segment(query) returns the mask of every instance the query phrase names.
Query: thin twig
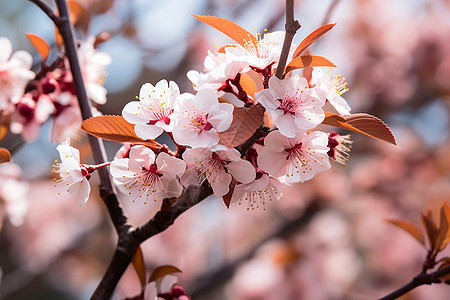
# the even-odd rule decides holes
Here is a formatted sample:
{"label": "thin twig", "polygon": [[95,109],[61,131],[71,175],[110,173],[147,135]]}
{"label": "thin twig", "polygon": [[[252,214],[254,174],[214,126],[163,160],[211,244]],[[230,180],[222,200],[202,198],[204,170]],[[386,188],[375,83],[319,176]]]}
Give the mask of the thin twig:
{"label": "thin twig", "polygon": [[300,23],[296,20],[294,20],[294,0],[286,0],[286,21],[285,28],[286,32],[285,35],[282,49],[277,69],[275,76],[280,79],[282,79],[284,72],[286,64],[293,38],[298,29],[301,27]]}
{"label": "thin twig", "polygon": [[44,2],[40,0],[28,0],[36,5],[52,20],[55,25],[58,25],[60,21],[59,17],[57,16],[56,15],[52,9]]}
{"label": "thin twig", "polygon": [[323,20],[322,20],[321,24],[328,24],[331,18],[331,16],[333,12],[337,6],[338,3],[339,5],[340,0],[333,0],[329,6],[325,15],[324,16]]}
{"label": "thin twig", "polygon": [[405,294],[415,288],[425,284],[430,285],[434,283],[441,283],[440,277],[450,274],[450,266],[448,266],[429,274],[421,272],[418,276],[414,277],[411,281],[406,284],[398,289],[383,297],[377,300],[391,300],[396,299],[401,296]]}

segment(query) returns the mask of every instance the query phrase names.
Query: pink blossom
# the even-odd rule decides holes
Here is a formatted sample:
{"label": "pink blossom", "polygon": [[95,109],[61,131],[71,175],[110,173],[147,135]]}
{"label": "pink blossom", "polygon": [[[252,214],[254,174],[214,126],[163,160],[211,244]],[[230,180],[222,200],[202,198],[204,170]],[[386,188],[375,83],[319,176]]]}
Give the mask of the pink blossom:
{"label": "pink blossom", "polygon": [[32,65],[32,57],[28,52],[20,50],[12,54],[12,46],[10,41],[6,38],[0,36],[0,110],[4,109],[11,103],[17,103],[21,98],[24,92],[25,87],[30,80],[34,78],[35,74],[30,69]]}
{"label": "pink blossom", "polygon": [[103,86],[107,72],[106,74],[105,68],[111,63],[111,57],[106,53],[99,51],[94,48],[95,37],[89,37],[84,43],[83,41],[77,51],[78,56],[83,78],[85,85],[88,98],[98,104],[105,104],[107,99],[106,98],[107,91]]}
{"label": "pink blossom", "polygon": [[186,168],[185,162],[166,153],[162,152],[156,157],[155,153],[149,148],[141,145],[131,147],[129,154],[129,158],[114,159],[110,167],[111,174],[120,189],[132,196],[134,200],[138,198],[144,198],[144,205],[150,199],[156,202],[161,201],[165,198],[179,197],[182,192],[182,187],[178,179],[184,172]]}
{"label": "pink blossom", "polygon": [[266,33],[263,38],[258,40],[256,43],[247,41],[244,46],[238,45],[235,48],[229,47],[224,50],[234,57],[234,60],[247,62],[251,67],[262,70],[273,64],[277,63],[279,59],[284,39],[284,32],[280,31],[276,31],[271,33]]}
{"label": "pink blossom", "polygon": [[277,131],[273,131],[266,136],[264,143],[265,146],[257,158],[258,166],[264,171],[273,176],[281,177],[289,183],[302,182],[311,179],[315,174],[330,169],[329,158],[327,154],[329,150],[328,146],[328,137],[325,132],[315,131],[309,134],[298,132],[294,138],[288,138]]}
{"label": "pink blossom", "polygon": [[1,181],[0,189],[0,230],[2,227],[2,221],[6,215],[13,226],[18,226],[22,225],[25,216],[28,210],[29,204],[27,200],[28,198],[29,184],[21,180],[22,173],[20,167],[16,164],[11,162],[0,164],[0,183]]}
{"label": "pink blossom", "polygon": [[176,143],[193,147],[210,147],[216,145],[219,141],[218,132],[222,132],[226,130],[230,127],[233,117],[233,105],[226,103],[219,103],[215,91],[207,89],[199,91],[195,96],[193,94],[187,93],[180,95],[179,100],[175,107],[175,111],[177,114],[177,122],[173,131],[173,136]]}
{"label": "pink blossom", "polygon": [[347,102],[341,95],[348,91],[347,84],[344,79],[341,75],[337,75],[331,76],[329,71],[325,74],[319,69],[314,69],[311,83],[316,85],[314,86],[316,87],[315,91],[318,97],[322,99],[326,99],[336,110],[340,115],[349,115],[351,109]]}
{"label": "pink blossom", "polygon": [[267,110],[276,127],[279,129],[282,134],[293,139],[298,130],[305,130],[314,128],[322,122],[325,116],[322,107],[325,103],[325,99],[321,99],[314,95],[313,89],[309,88],[307,81],[304,77],[296,76],[283,80],[278,79],[274,76],[269,79],[269,89],[265,89],[259,92],[255,96],[256,100],[260,102]]}
{"label": "pink blossom", "polygon": [[10,128],[12,133],[18,134],[22,134],[25,141],[30,142],[36,140],[39,135],[41,125],[47,120],[55,108],[49,96],[43,94],[34,96],[30,93],[26,93],[22,98],[15,106],[15,110],[11,113],[11,119]]}
{"label": "pink blossom", "polygon": [[220,150],[215,151],[205,148],[196,148],[186,150],[183,154],[183,158],[186,162],[188,168],[182,179],[184,185],[200,183],[205,179],[207,179],[212,188],[215,195],[220,197],[228,193],[230,184],[233,178],[237,181],[245,184],[253,181],[256,175],[255,170],[250,162],[240,158],[240,154],[236,149]]}
{"label": "pink blossom", "polygon": [[169,83],[165,80],[161,80],[154,87],[151,83],[146,83],[141,87],[139,95],[139,101],[134,101],[130,102],[123,108],[122,113],[123,116],[129,123],[136,124],[134,129],[137,135],[144,140],[149,139],[154,139],[160,135],[163,131],[170,132],[172,131],[175,123],[173,111],[173,106],[176,99],[180,94],[178,86],[175,82],[171,81]]}
{"label": "pink blossom", "polygon": [[282,196],[282,192],[283,186],[276,178],[272,177],[267,174],[263,174],[260,178],[253,181],[247,184],[240,184],[236,185],[233,193],[231,201],[232,203],[236,202],[241,206],[243,202],[248,210],[262,207],[265,211],[265,204],[270,201],[280,199]]}
{"label": "pink blossom", "polygon": [[64,184],[67,192],[68,192],[83,206],[89,198],[90,190],[90,186],[88,182],[90,175],[88,170],[85,165],[80,165],[80,159],[79,150],[71,146],[70,145],[70,140],[68,137],[64,142],[57,146],[57,149],[60,155],[61,163],[57,163],[54,167],[53,172],[59,174],[60,178],[59,180],[55,180],[57,184]]}
{"label": "pink blossom", "polygon": [[[226,53],[208,51],[208,54],[205,59],[204,64],[204,73],[192,70],[187,73],[187,76],[193,84],[193,88],[197,91],[204,89],[212,89],[218,91],[222,86],[226,84],[226,81],[235,79],[236,75],[239,73],[248,71],[248,63],[234,60]],[[222,96],[224,92],[219,92],[218,97]]]}

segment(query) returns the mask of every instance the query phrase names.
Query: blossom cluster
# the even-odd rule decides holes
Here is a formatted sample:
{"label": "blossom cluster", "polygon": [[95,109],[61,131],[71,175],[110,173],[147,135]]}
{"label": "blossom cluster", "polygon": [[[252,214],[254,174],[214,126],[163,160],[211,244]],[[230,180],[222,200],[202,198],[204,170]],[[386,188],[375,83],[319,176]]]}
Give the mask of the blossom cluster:
{"label": "blossom cluster", "polygon": [[[312,77],[308,79],[298,74],[290,75],[282,79],[274,76],[281,52],[284,36],[283,32],[267,33],[256,41],[249,41],[241,45],[227,45],[214,52],[208,52],[205,59],[203,72],[191,70],[187,74],[197,94],[182,93],[175,82],[163,79],[155,84],[145,83],[141,88],[136,101],[129,102],[123,109],[122,115],[125,120],[134,125],[135,134],[143,140],[155,140],[165,131],[172,138],[178,149],[177,154],[141,145],[125,145],[110,165],[110,172],[119,189],[132,197],[133,201],[139,199],[143,202],[159,202],[166,198],[179,197],[187,186],[202,184],[206,180],[218,198],[231,195],[231,203],[246,203],[247,209],[264,208],[266,202],[282,197],[283,186],[305,181],[330,168],[329,157],[345,164],[351,144],[350,137],[314,130],[325,119],[324,105],[328,102],[341,115],[349,115],[350,108],[341,95],[347,90],[345,80],[339,76],[333,76],[319,68],[314,68]],[[266,126],[271,127],[270,133],[242,153],[234,148],[227,147],[221,140],[221,134],[226,133],[236,117],[234,112],[240,107],[249,108],[261,104],[267,113]],[[252,95],[246,91],[240,79],[252,73],[260,76],[262,89]]]}
{"label": "blossom cluster", "polygon": [[[12,49],[11,42],[5,38],[0,38],[0,100],[0,108],[4,119],[10,119],[9,127],[12,133],[21,134],[25,141],[29,142],[38,138],[41,126],[45,122],[52,116],[53,120],[51,142],[62,143],[67,137],[76,134],[82,121],[81,113],[75,92],[72,76],[67,59],[59,59],[51,66],[43,65],[41,72],[36,75],[30,69],[32,65],[32,58],[30,54],[24,51],[16,51],[11,57]],[[94,46],[94,38],[92,37],[85,41],[81,42],[77,52],[88,97],[97,104],[106,104],[106,90],[103,86],[105,75],[105,68],[112,62],[109,55],[96,50]],[[93,109],[94,116],[100,114],[94,107]]]}

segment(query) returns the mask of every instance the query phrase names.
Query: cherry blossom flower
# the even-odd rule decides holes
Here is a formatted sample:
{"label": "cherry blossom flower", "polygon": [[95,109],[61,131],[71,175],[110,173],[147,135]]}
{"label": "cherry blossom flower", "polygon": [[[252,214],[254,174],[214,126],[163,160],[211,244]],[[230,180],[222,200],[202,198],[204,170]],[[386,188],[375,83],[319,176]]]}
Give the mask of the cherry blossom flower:
{"label": "cherry blossom flower", "polygon": [[129,158],[115,159],[111,162],[110,171],[112,176],[120,189],[133,197],[133,201],[138,198],[144,198],[144,205],[150,199],[156,202],[161,201],[165,198],[179,197],[182,192],[182,187],[178,179],[184,172],[186,168],[185,162],[166,153],[159,153],[157,157],[153,151],[149,148],[141,145],[131,147],[129,154]]}
{"label": "cherry blossom flower", "polygon": [[284,38],[285,33],[281,31],[277,31],[270,33],[266,33],[262,39],[260,39],[260,34],[258,34],[258,41],[256,42],[246,41],[245,46],[238,45],[234,48],[230,47],[225,49],[229,54],[234,56],[234,60],[240,61],[244,61],[249,64],[249,66],[258,70],[264,70],[269,66],[274,64],[278,62],[281,53],[281,49],[283,44]]}
{"label": "cherry blossom flower", "polygon": [[1,181],[0,190],[0,230],[2,227],[2,221],[7,216],[11,224],[15,226],[21,226],[29,207],[28,198],[28,193],[30,188],[28,183],[21,180],[22,172],[20,167],[16,164],[12,162],[0,164],[0,183]]}
{"label": "cherry blossom flower", "polygon": [[11,103],[17,103],[23,95],[24,89],[28,82],[36,76],[30,69],[32,65],[32,57],[28,52],[20,50],[12,54],[12,45],[8,38],[0,37],[0,110],[6,108]]}
{"label": "cherry blossom flower", "polygon": [[350,138],[349,134],[345,135],[341,135],[336,132],[330,132],[328,135],[328,146],[330,149],[328,152],[328,156],[333,159],[342,164],[345,165],[348,160],[349,156],[350,156],[351,146],[353,142]]}
{"label": "cherry blossom flower", "polygon": [[139,101],[133,101],[128,103],[122,110],[122,114],[126,121],[135,125],[135,129],[136,135],[145,140],[148,139],[154,139],[160,135],[163,131],[170,132],[172,131],[175,123],[173,111],[173,106],[176,99],[180,94],[178,85],[172,81],[161,80],[154,87],[151,83],[146,83],[141,87],[139,95]]}
{"label": "cherry blossom flower", "polygon": [[268,201],[277,200],[282,197],[282,193],[283,185],[275,178],[267,174],[262,174],[259,178],[247,184],[240,184],[236,185],[232,196],[231,203],[237,202],[241,206],[243,202],[247,202],[247,210],[253,209],[252,210],[260,208],[260,204],[265,211],[265,205]]}
{"label": "cherry blossom flower", "polygon": [[240,154],[236,149],[220,150],[213,151],[206,148],[196,148],[186,150],[183,154],[183,158],[186,162],[188,168],[185,174],[182,178],[183,185],[195,184],[202,183],[204,179],[207,179],[212,188],[215,195],[219,197],[226,195],[229,190],[229,186],[233,178],[237,181],[244,184],[252,182],[255,178],[256,174],[254,168],[250,162],[240,158]]}
{"label": "cherry blossom flower", "polygon": [[[197,91],[205,89],[212,89],[218,91],[226,84],[227,80],[231,80],[235,79],[237,74],[239,73],[248,71],[248,63],[231,59],[227,53],[218,52],[214,53],[208,50],[208,54],[205,59],[204,64],[205,73],[201,73],[194,70],[188,71],[187,76],[193,84],[193,88]],[[224,92],[219,92],[218,97],[222,96]]]}
{"label": "cherry blossom flower", "polygon": [[325,75],[322,70],[318,69],[314,69],[311,84],[315,84],[316,88],[315,91],[319,98],[328,100],[328,101],[336,110],[340,115],[349,115],[351,109],[347,102],[341,95],[348,91],[347,84],[344,79],[341,75],[337,75],[331,76],[329,70]]}
{"label": "cherry blossom flower", "polygon": [[298,132],[294,138],[288,138],[278,131],[273,131],[266,136],[264,143],[265,146],[259,154],[257,160],[259,168],[273,176],[282,177],[282,179],[289,183],[303,182],[312,178],[315,174],[330,169],[329,158],[327,152],[329,151],[328,144],[328,137],[326,133],[318,131],[307,134],[303,132]]}
{"label": "cherry blossom flower", "polygon": [[222,132],[226,130],[230,127],[233,117],[233,105],[226,103],[219,103],[215,91],[211,90],[201,90],[195,95],[188,93],[180,94],[179,101],[175,107],[175,112],[177,112],[177,122],[173,131],[173,136],[176,143],[193,147],[210,147],[218,144],[219,138],[217,132]]}
{"label": "cherry blossom flower", "polygon": [[12,133],[21,134],[25,141],[30,142],[36,140],[39,135],[41,125],[48,119],[50,115],[55,109],[55,108],[49,96],[44,94],[37,94],[27,93],[22,98],[15,106],[16,109],[12,112],[11,117],[10,129]]}
{"label": "cherry blossom flower", "polygon": [[106,53],[96,50],[94,46],[95,37],[91,36],[84,43],[83,41],[77,51],[78,56],[83,78],[85,84],[87,97],[98,104],[105,104],[107,99],[106,98],[107,91],[103,86],[106,75],[106,67],[111,64],[111,57]]}
{"label": "cherry blossom flower", "polygon": [[71,146],[70,145],[70,140],[68,137],[64,142],[57,146],[57,149],[60,155],[61,162],[53,166],[55,167],[52,172],[58,173],[61,178],[58,180],[55,179],[56,184],[64,184],[67,192],[68,192],[83,206],[89,198],[90,190],[90,186],[88,182],[91,170],[85,165],[80,164],[80,159],[79,150]]}
{"label": "cherry blossom flower", "polygon": [[304,77],[296,76],[283,80],[278,79],[274,76],[269,79],[269,89],[265,89],[259,92],[255,96],[256,100],[260,102],[267,110],[276,127],[280,130],[281,134],[285,135],[286,137],[293,138],[298,130],[305,130],[314,128],[322,122],[325,116],[322,107],[325,103],[325,99],[321,99],[314,95],[314,90],[308,87],[307,81]]}

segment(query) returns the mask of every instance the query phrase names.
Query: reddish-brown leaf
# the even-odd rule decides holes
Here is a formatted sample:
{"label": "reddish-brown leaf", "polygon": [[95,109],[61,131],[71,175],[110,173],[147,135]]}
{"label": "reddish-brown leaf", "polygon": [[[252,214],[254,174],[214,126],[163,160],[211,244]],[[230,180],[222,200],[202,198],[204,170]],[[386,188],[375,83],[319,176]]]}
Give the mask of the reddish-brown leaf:
{"label": "reddish-brown leaf", "polygon": [[304,55],[297,57],[290,62],[287,66],[284,75],[288,74],[287,73],[296,69],[308,67],[337,67],[337,66],[327,59],[321,56],[313,55]]}
{"label": "reddish-brown leaf", "polygon": [[432,214],[430,210],[428,210],[425,214],[421,214],[421,220],[424,228],[425,228],[429,243],[430,247],[434,250],[435,250],[434,246],[436,245],[436,242],[438,234],[438,229],[436,225],[433,221]]}
{"label": "reddish-brown leaf", "polygon": [[9,131],[10,123],[10,116],[8,115],[3,111],[4,112],[0,112],[0,141],[4,138]]}
{"label": "reddish-brown leaf", "polygon": [[134,125],[129,123],[121,116],[107,115],[101,116],[93,117],[84,121],[81,126],[81,129],[88,133],[92,135],[103,139],[122,143],[127,142],[135,144],[140,144],[152,147],[160,147],[160,144],[153,140],[143,140],[136,135],[134,131]]}
{"label": "reddish-brown leaf", "polygon": [[239,44],[243,46],[249,42],[253,43],[257,43],[256,37],[240,26],[231,21],[219,17],[211,16],[191,15],[200,21],[206,24],[211,26],[220,31],[235,41]]}
{"label": "reddish-brown leaf", "polygon": [[449,224],[447,218],[445,207],[446,203],[441,207],[440,212],[440,223],[438,231],[438,234],[436,242],[435,249],[439,249],[439,251],[442,251],[447,245],[446,238],[449,231]]}
{"label": "reddish-brown leaf", "polygon": [[181,273],[182,271],[176,267],[171,265],[164,265],[155,269],[151,274],[148,282],[156,281],[156,280],[165,276],[168,275],[175,273]]}
{"label": "reddish-brown leaf", "polygon": [[11,155],[9,151],[5,148],[0,148],[0,164],[2,163],[9,162],[11,158]]}
{"label": "reddish-brown leaf", "polygon": [[70,19],[72,23],[80,28],[86,33],[88,29],[90,21],[90,15],[89,11],[84,8],[78,1],[70,0],[68,1],[67,1]]}
{"label": "reddish-brown leaf", "polygon": [[[438,270],[440,270],[442,269],[450,266],[450,258],[448,257],[444,257],[440,259],[439,262],[441,262],[441,263],[438,268]],[[439,279],[447,282],[448,285],[450,281],[450,274],[446,274],[446,275],[439,277]]]}
{"label": "reddish-brown leaf", "polygon": [[[448,203],[444,203],[444,205],[442,206],[445,212],[446,220],[447,218],[447,223],[450,224],[450,205]],[[450,227],[449,230],[448,230],[445,238],[443,242],[443,245],[447,245],[450,241]]]}
{"label": "reddish-brown leaf", "polygon": [[318,28],[312,32],[306,37],[303,39],[294,52],[293,57],[294,58],[298,57],[303,51],[318,39],[323,35],[333,28],[333,27],[336,23],[332,24],[327,24],[322,26]]}
{"label": "reddish-brown leaf", "polygon": [[46,61],[48,57],[50,50],[50,48],[48,44],[40,37],[34,34],[30,33],[25,33],[35,48],[37,50],[43,61]]}
{"label": "reddish-brown leaf", "polygon": [[146,269],[145,265],[142,250],[139,246],[135,253],[132,260],[132,264],[137,274],[141,284],[141,287],[144,288],[147,282],[146,279]]}
{"label": "reddish-brown leaf", "polygon": [[229,187],[229,192],[221,198],[223,198],[223,201],[226,207],[229,209],[231,202],[232,197],[236,184],[236,180],[232,179],[232,180]]}
{"label": "reddish-brown leaf", "polygon": [[329,112],[325,112],[325,118],[322,124],[333,126],[345,129],[364,134],[373,138],[385,141],[396,145],[396,141],[394,136],[391,131],[385,123],[376,117],[368,114],[359,113],[346,116],[340,116]]}
{"label": "reddish-brown leaf", "polygon": [[424,237],[422,233],[418,227],[414,224],[410,222],[402,220],[395,220],[387,219],[386,221],[397,226],[401,228],[410,234],[415,238],[423,245],[425,246],[425,242]]}
{"label": "reddish-brown leaf", "polygon": [[220,143],[230,148],[236,147],[240,145],[250,138],[255,132],[263,123],[264,117],[264,108],[259,103],[249,108],[242,107],[240,108],[235,108],[233,114],[233,120],[230,128],[225,131],[218,134],[220,139]]}

